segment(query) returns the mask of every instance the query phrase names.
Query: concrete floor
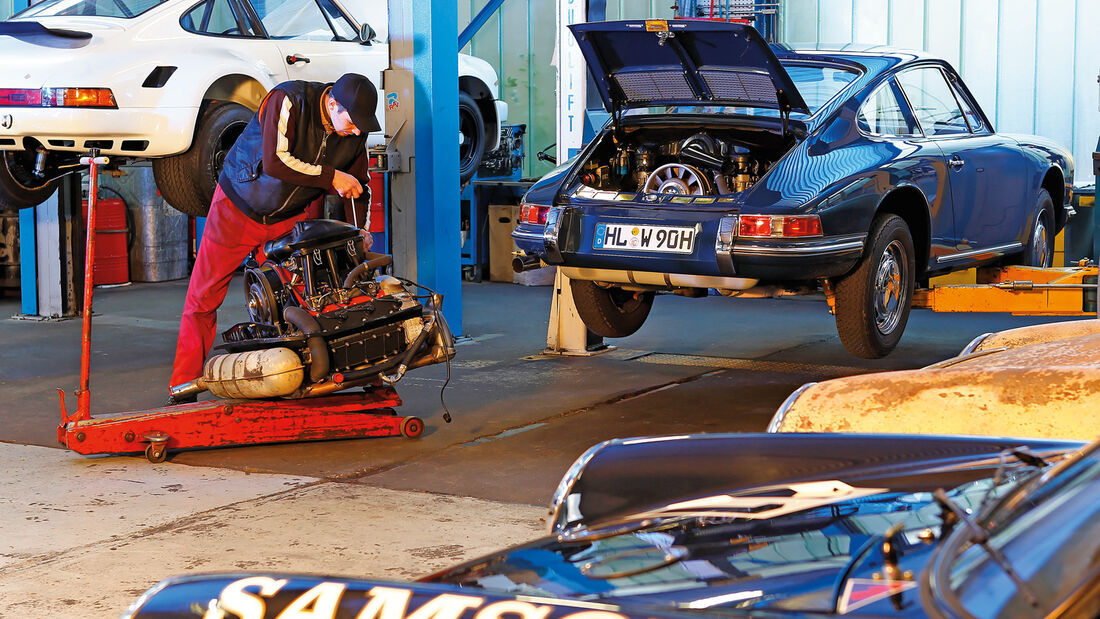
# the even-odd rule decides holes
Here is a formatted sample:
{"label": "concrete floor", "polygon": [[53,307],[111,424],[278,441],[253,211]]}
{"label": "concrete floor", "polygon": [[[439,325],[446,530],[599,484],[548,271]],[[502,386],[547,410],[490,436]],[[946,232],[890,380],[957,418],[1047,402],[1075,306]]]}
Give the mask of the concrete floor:
{"label": "concrete floor", "polygon": [[[59,414],[56,387],[72,391],[78,382],[80,321],[34,322],[7,318],[20,310],[17,299],[0,299],[0,465],[7,473],[0,481],[0,618],[41,614],[77,617],[116,617],[130,600],[161,578],[182,572],[264,569],[405,579],[539,534],[540,518],[561,474],[581,451],[605,438],[685,432],[762,431],[778,404],[804,382],[863,372],[920,367],[952,355],[979,333],[1052,320],[988,314],[946,315],[915,311],[899,348],[885,360],[868,361],[848,357],[820,298],[761,300],[659,298],[647,324],[634,336],[611,342],[618,350],[586,359],[539,356],[544,348],[550,289],[472,282],[463,287],[466,340],[459,345],[445,399],[455,422],[443,424],[439,398],[446,371],[438,366],[413,371],[397,386],[405,402],[401,412],[421,416],[428,426],[421,440],[365,439],[189,451],[172,454],[167,464],[151,465],[140,456],[84,457],[54,447]],[[164,400],[185,284],[181,281],[97,290],[93,336],[92,415],[158,407]],[[223,328],[244,319],[242,288],[235,282],[220,319]]]}

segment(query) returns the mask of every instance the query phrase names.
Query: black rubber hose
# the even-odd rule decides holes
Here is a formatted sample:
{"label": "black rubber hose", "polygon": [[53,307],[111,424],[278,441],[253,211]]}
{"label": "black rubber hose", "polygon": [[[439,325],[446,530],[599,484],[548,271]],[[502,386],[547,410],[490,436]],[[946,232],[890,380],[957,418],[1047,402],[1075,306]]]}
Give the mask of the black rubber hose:
{"label": "black rubber hose", "polygon": [[363,276],[366,273],[392,264],[392,256],[384,254],[380,254],[368,252],[365,254],[366,260],[358,265],[349,272],[343,283],[343,288],[348,289],[355,285]]}
{"label": "black rubber hose", "polygon": [[330,369],[329,350],[324,338],[320,335],[321,329],[320,325],[315,318],[302,308],[291,306],[284,309],[284,319],[302,331],[307,337],[307,345],[310,351],[311,360],[310,369],[310,383],[315,383],[327,378]]}

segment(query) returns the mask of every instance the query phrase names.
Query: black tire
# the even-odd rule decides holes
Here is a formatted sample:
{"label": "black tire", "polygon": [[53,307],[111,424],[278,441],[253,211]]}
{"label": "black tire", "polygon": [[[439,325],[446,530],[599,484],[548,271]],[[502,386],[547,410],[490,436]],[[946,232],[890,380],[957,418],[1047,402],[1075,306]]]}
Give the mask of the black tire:
{"label": "black tire", "polygon": [[1052,266],[1054,241],[1053,201],[1047,190],[1040,189],[1037,199],[1035,214],[1031,221],[1031,229],[1023,257],[1023,265],[1047,268]]}
{"label": "black tire", "polygon": [[570,280],[571,289],[575,306],[580,317],[588,329],[599,336],[617,338],[629,336],[637,331],[645,321],[653,305],[654,292],[634,293],[617,287],[605,288],[590,281]]}
{"label": "black tire", "polygon": [[915,283],[916,264],[913,240],[907,224],[897,215],[887,214],[876,217],[872,224],[866,250],[855,270],[837,282],[835,289],[835,321],[840,339],[845,348],[854,356],[871,359],[884,357],[895,348],[904,331],[910,311]]}
{"label": "black tire", "polygon": [[485,122],[477,102],[468,94],[460,91],[458,100],[459,120],[459,129],[461,137],[459,167],[461,183],[465,183],[474,176],[484,156],[486,144],[485,131]]}
{"label": "black tire", "polygon": [[216,101],[210,103],[202,113],[197,124],[195,137],[189,150],[181,154],[153,160],[153,170],[157,186],[166,202],[183,213],[193,216],[206,216],[225,157],[254,114],[248,108],[232,102]]}
{"label": "black tire", "polygon": [[13,211],[35,206],[45,201],[56,189],[59,183],[59,178],[43,182],[32,174],[36,153],[21,151],[3,151],[3,163],[0,167],[0,211]]}

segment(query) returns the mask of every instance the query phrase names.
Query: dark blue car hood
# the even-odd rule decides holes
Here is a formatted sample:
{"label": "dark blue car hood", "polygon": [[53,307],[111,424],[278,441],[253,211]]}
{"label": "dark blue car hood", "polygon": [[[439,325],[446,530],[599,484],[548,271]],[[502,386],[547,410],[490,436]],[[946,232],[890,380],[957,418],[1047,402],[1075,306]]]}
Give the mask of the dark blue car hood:
{"label": "dark blue car hood", "polygon": [[662,105],[710,105],[758,107],[809,113],[808,107],[789,76],[761,35],[751,26],[733,23],[686,20],[628,20],[624,21],[583,23],[569,26],[580,46],[607,110],[613,113],[629,108]]}

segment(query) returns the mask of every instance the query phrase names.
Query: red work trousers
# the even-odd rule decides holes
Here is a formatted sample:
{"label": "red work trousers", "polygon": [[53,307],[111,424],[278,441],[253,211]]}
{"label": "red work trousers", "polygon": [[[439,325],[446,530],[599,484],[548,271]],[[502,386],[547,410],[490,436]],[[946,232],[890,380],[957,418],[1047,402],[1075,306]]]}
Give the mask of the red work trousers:
{"label": "red work trousers", "polygon": [[190,279],[181,320],[170,386],[176,386],[201,376],[204,361],[214,342],[216,333],[217,311],[225,297],[234,272],[254,249],[290,231],[296,223],[305,219],[307,214],[303,213],[288,220],[268,225],[255,222],[240,211],[217,185],[212,201],[194,267]]}

